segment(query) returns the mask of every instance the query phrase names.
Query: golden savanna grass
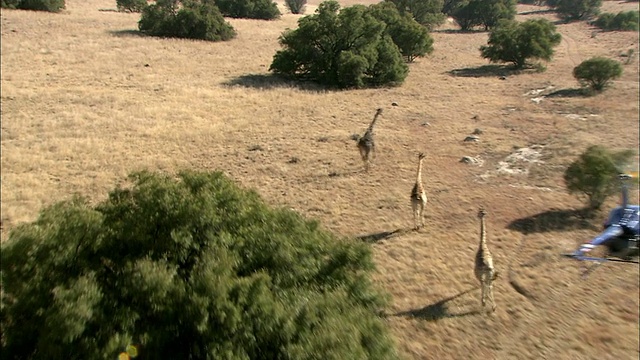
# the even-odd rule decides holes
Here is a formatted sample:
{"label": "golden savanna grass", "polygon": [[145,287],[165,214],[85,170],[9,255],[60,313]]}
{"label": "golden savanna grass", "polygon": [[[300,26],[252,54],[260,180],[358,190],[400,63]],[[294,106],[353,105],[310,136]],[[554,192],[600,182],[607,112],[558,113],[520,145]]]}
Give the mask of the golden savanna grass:
{"label": "golden savanna grass", "polygon": [[[42,207],[69,198],[76,192],[97,203],[131,172],[142,168],[174,172],[183,168],[223,171],[243,185],[257,189],[272,205],[290,207],[310,218],[319,219],[327,229],[346,236],[369,234],[377,264],[376,285],[393,295],[387,319],[401,355],[410,359],[637,359],[639,352],[639,267],[626,264],[605,264],[582,281],[580,264],[558,256],[597,234],[604,213],[594,220],[581,220],[575,213],[584,203],[566,192],[562,178],[563,171],[588,145],[598,144],[614,149],[638,149],[638,56],[622,57],[632,49],[638,55],[638,32],[600,32],[583,22],[556,25],[563,38],[545,72],[512,74],[481,59],[478,48],[486,43],[487,32],[459,33],[451,22],[433,32],[435,52],[411,64],[409,77],[401,87],[333,92],[276,83],[266,75],[283,30],[296,27],[299,15],[286,14],[277,21],[228,20],[239,31],[237,39],[222,43],[141,37],[135,32],[139,15],[113,12],[115,0],[70,0],[62,14],[2,10],[2,240],[18,223],[34,220]],[[573,67],[593,56],[604,56],[622,61],[625,73],[604,93],[593,97],[551,96],[540,99],[531,90],[569,94],[579,85],[572,76]],[[487,210],[488,241],[501,277],[495,282],[496,314],[479,315],[479,290],[472,272],[480,227],[475,213],[481,205]],[[423,175],[429,201],[425,228],[414,233],[409,196],[413,184],[418,152],[426,152]],[[364,132],[377,107],[386,109],[376,128],[378,154],[370,173],[365,174],[351,134]],[[540,17],[557,20],[540,7],[519,5],[518,20]],[[638,3],[604,2],[603,11],[638,10]],[[462,142],[476,128],[482,129],[479,142]],[[460,163],[462,156],[478,157],[479,164]],[[308,4],[307,14],[317,8],[318,0]],[[605,207],[615,206],[617,198],[610,198]],[[363,0],[342,3],[374,3]],[[383,235],[401,229],[392,236]]]}

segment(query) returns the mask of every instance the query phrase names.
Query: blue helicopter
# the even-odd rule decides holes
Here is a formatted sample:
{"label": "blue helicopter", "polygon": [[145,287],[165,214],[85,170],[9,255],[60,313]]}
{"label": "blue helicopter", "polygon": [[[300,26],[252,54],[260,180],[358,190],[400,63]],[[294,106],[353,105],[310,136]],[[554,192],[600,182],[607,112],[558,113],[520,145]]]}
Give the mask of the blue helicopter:
{"label": "blue helicopter", "polygon": [[[579,248],[573,252],[564,255],[579,260],[593,261],[599,264],[608,261],[629,262],[638,263],[632,259],[639,255],[638,245],[640,238],[640,205],[634,204],[629,204],[628,191],[628,181],[634,177],[627,174],[620,174],[619,178],[621,182],[621,205],[613,209],[605,222],[603,231],[593,239],[587,243],[581,244]],[[593,257],[589,256],[589,252],[598,246],[605,246],[608,254],[604,257]]]}

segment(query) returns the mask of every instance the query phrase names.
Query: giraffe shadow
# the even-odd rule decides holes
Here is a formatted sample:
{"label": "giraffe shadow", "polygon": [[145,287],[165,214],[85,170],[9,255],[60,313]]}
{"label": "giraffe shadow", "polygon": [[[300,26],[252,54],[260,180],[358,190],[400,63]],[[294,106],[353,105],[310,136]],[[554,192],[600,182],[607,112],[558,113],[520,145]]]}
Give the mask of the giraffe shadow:
{"label": "giraffe shadow", "polygon": [[513,221],[507,225],[508,229],[517,231],[525,234],[540,233],[556,231],[567,231],[579,229],[599,230],[590,221],[592,214],[584,209],[571,209],[559,210],[553,209],[547,211]]}
{"label": "giraffe shadow", "polygon": [[472,310],[461,312],[451,312],[448,307],[448,302],[449,302],[479,288],[476,286],[444,299],[419,309],[412,309],[394,314],[392,316],[398,316],[411,317],[429,321],[437,321],[446,318],[457,318],[481,314],[481,311],[477,310]]}
{"label": "giraffe shadow", "polygon": [[399,236],[415,230],[411,229],[403,228],[399,228],[391,231],[385,231],[368,234],[355,236],[355,238],[367,243],[375,243],[387,239]]}

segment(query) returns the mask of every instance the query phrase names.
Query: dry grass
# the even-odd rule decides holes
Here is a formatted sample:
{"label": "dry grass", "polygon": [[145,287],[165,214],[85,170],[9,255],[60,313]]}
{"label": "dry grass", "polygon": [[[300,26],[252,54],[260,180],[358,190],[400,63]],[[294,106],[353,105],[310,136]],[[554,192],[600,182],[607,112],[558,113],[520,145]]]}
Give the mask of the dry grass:
{"label": "dry grass", "polygon": [[[599,32],[584,23],[557,24],[564,38],[546,72],[514,74],[501,81],[502,68],[488,65],[479,55],[478,47],[486,43],[487,33],[457,33],[450,24],[435,32],[435,53],[411,65],[411,73],[403,86],[389,89],[331,92],[274,84],[266,74],[282,30],[295,27],[299,16],[288,14],[278,21],[229,20],[239,33],[238,39],[223,44],[136,36],[138,15],[99,11],[116,5],[106,0],[69,0],[67,10],[60,14],[2,10],[2,238],[18,223],[35,219],[40,208],[79,193],[97,202],[132,170],[144,168],[172,171],[185,167],[224,171],[242,184],[255,188],[272,204],[288,206],[323,222],[328,229],[344,235],[371,234],[378,268],[376,283],[394,296],[388,319],[402,355],[417,359],[636,359],[639,352],[638,267],[627,265],[603,265],[585,281],[579,279],[580,265],[557,256],[596,234],[600,218],[590,222],[576,218],[575,211],[583,203],[565,193],[562,178],[564,167],[589,145],[598,144],[613,148],[638,148],[638,57],[624,65],[624,74],[606,93],[593,97],[546,97],[537,105],[526,92],[544,88],[566,94],[578,86],[570,73],[575,65],[592,56],[602,55],[618,59],[631,48],[638,54],[638,32]],[[479,290],[473,275],[473,259],[478,240],[478,221],[475,215],[479,205],[487,208],[488,238],[497,269],[504,274],[494,288],[498,308],[494,316],[479,315]],[[419,232],[406,231],[412,224],[409,194],[414,181],[415,154],[426,152],[424,179],[429,199],[425,228]],[[371,172],[365,176],[354,142],[348,137],[365,129],[378,106],[386,109],[377,126],[378,155]],[[537,162],[515,162],[520,171],[495,171],[514,149],[542,144]],[[554,17],[534,6],[519,6],[519,19],[539,16]],[[639,4],[605,1],[603,11],[637,10]],[[477,143],[461,142],[477,127],[484,131]],[[481,158],[482,166],[459,163],[465,155]],[[384,238],[384,233],[400,229],[393,237]],[[308,13],[316,9],[317,1],[309,4]]]}

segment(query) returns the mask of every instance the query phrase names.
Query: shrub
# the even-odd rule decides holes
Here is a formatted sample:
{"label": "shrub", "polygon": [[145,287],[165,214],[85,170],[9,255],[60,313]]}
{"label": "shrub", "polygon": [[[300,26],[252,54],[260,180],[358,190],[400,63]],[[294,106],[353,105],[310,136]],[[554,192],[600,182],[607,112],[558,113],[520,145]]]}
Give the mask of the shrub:
{"label": "shrub", "polygon": [[389,2],[394,4],[401,15],[409,15],[415,19],[420,24],[431,30],[435,27],[443,24],[446,18],[442,12],[443,6],[443,0],[385,0],[385,2]]}
{"label": "shrub", "polygon": [[153,36],[170,37],[194,39],[213,41],[224,41],[229,40],[235,37],[236,33],[232,26],[224,20],[223,16],[215,5],[209,3],[185,2],[179,10],[176,3],[168,2],[164,2],[147,6],[143,9],[141,17],[138,24],[140,31]]}
{"label": "shrub", "polygon": [[307,0],[285,0],[285,4],[286,6],[292,14],[303,14],[305,10],[307,2]]}
{"label": "shrub", "polygon": [[450,9],[451,15],[461,27],[461,29],[465,31],[477,26],[481,25],[487,30],[494,28],[500,20],[510,20],[514,19],[516,12],[516,4],[515,0],[471,0],[469,1],[460,1],[456,3],[450,3]]}
{"label": "shrub", "polygon": [[640,17],[640,11],[628,11],[626,12],[620,12],[616,14],[610,13],[605,13],[600,15],[592,24],[604,30],[611,31],[619,30],[622,31],[638,31],[639,27]]}
{"label": "shrub", "polygon": [[628,162],[635,153],[631,150],[625,150],[616,152],[612,152],[601,146],[594,145],[589,147],[584,153],[565,170],[564,177],[565,184],[570,194],[586,195],[588,202],[588,209],[593,210],[599,209],[606,199],[617,191],[617,176],[620,172],[619,170],[624,163]]}
{"label": "shrub", "polygon": [[66,5],[65,0],[1,0],[1,8],[17,9],[26,10],[42,11],[53,12],[59,12],[64,9]]}
{"label": "shrub", "polygon": [[581,20],[588,19],[598,14],[603,0],[552,0],[551,5],[547,2],[548,5],[554,7],[558,15],[562,18],[568,21],[573,20]]}
{"label": "shrub", "polygon": [[412,62],[417,58],[433,52],[433,40],[426,28],[418,23],[409,14],[401,15],[393,4],[389,2],[382,2],[370,6],[371,13],[377,19],[384,22],[387,25],[386,32],[398,47],[402,55],[406,58],[408,62]]}
{"label": "shrub", "polygon": [[281,15],[276,3],[271,0],[214,0],[220,11],[225,17],[255,19],[270,20],[279,18]]}
{"label": "shrub", "polygon": [[511,20],[502,20],[498,26],[490,32],[487,46],[481,46],[480,50],[483,57],[488,59],[492,62],[501,62],[512,63],[516,69],[521,69],[528,65],[528,59],[539,59],[550,61],[554,52],[553,47],[557,46],[561,41],[561,35],[556,32],[555,25],[544,19],[534,19],[523,22],[519,22]]}
{"label": "shrub", "polygon": [[285,48],[276,52],[269,70],[279,75],[300,80],[310,80],[326,86],[341,88],[357,88],[369,86],[395,85],[403,82],[408,72],[408,66],[404,63],[400,51],[389,35],[385,33],[386,24],[375,18],[369,9],[362,4],[341,9],[337,1],[326,1],[321,3],[315,14],[299,19],[297,29],[284,32],[280,37],[279,42]]}
{"label": "shrub", "polygon": [[117,7],[118,11],[139,12],[141,12],[146,5],[147,7],[147,1],[145,0],[116,0]]}
{"label": "shrub", "polygon": [[177,177],[147,172],[132,174],[133,185],[113,190],[106,201],[93,208],[79,198],[43,209],[37,221],[13,229],[1,252],[3,358],[22,359],[114,359],[126,349],[145,359],[301,359],[318,358],[341,359],[395,359],[396,355],[384,321],[377,315],[385,302],[384,296],[373,289],[369,274],[374,267],[370,247],[366,244],[336,237],[290,210],[269,208],[255,192],[240,189],[220,173],[181,172]]}
{"label": "shrub", "polygon": [[573,75],[579,82],[583,86],[597,92],[604,90],[609,85],[612,80],[621,76],[622,74],[622,65],[618,62],[614,60],[602,57],[595,57],[584,61],[573,69]]}

